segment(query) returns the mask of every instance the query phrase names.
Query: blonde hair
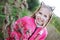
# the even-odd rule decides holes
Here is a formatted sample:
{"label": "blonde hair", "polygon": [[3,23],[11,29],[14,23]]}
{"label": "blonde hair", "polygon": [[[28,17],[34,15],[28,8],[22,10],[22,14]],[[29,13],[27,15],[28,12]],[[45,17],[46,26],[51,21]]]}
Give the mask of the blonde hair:
{"label": "blonde hair", "polygon": [[42,2],[40,7],[33,13],[31,17],[35,19],[36,16],[35,15],[40,9],[41,8],[47,8],[51,13],[47,23],[44,25],[46,26],[52,18],[52,13],[54,9],[51,7],[47,5],[46,6],[44,2]]}

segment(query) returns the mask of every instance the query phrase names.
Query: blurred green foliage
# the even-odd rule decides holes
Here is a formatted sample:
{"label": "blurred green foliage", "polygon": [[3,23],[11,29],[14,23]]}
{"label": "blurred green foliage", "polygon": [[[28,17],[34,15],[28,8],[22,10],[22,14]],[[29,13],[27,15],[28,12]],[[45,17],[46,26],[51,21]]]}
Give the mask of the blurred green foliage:
{"label": "blurred green foliage", "polygon": [[55,26],[60,33],[60,18],[58,17],[54,14],[52,18],[51,24]]}
{"label": "blurred green foliage", "polygon": [[39,4],[39,0],[27,0],[27,1],[29,8],[27,8],[31,11],[35,11],[37,7]]}

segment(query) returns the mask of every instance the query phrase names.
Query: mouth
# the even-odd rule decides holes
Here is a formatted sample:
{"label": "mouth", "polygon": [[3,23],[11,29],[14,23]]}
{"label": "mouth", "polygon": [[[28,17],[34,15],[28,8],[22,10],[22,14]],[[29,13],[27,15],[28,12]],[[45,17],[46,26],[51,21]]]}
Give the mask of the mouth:
{"label": "mouth", "polygon": [[44,25],[44,21],[42,20],[36,20],[36,24],[42,26]]}
{"label": "mouth", "polygon": [[43,22],[38,23],[37,21],[37,23],[38,25],[43,26]]}

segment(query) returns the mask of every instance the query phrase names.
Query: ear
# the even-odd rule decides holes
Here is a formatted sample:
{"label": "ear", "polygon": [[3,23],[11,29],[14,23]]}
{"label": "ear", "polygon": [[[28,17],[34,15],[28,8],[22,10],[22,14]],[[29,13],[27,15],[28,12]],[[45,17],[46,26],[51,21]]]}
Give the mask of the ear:
{"label": "ear", "polygon": [[46,6],[44,2],[41,2],[41,7],[42,7]]}

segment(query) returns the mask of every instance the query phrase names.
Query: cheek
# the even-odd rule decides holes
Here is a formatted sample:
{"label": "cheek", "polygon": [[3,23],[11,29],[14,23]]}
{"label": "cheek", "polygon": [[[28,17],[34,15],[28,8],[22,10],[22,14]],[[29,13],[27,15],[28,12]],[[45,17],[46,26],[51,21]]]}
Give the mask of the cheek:
{"label": "cheek", "polygon": [[48,21],[48,19],[45,19],[44,23],[47,23]]}
{"label": "cheek", "polygon": [[48,21],[48,18],[43,18],[45,23],[46,22]]}
{"label": "cheek", "polygon": [[37,16],[37,20],[40,20],[42,18],[38,17]]}
{"label": "cheek", "polygon": [[44,19],[44,21],[47,21],[49,19]]}
{"label": "cheek", "polygon": [[41,18],[40,17],[36,17],[36,20],[39,21],[40,21]]}
{"label": "cheek", "polygon": [[48,21],[49,17],[43,17],[44,21]]}
{"label": "cheek", "polygon": [[36,19],[39,20],[41,19],[41,16],[40,15],[36,15]]}

